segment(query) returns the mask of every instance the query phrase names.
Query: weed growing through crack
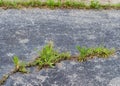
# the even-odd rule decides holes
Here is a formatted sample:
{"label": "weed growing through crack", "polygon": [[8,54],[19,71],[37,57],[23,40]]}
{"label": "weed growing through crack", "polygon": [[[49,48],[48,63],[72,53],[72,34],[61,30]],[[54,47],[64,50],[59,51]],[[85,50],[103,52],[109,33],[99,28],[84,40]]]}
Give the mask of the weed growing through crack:
{"label": "weed growing through crack", "polygon": [[0,86],[3,84],[4,84],[4,83],[8,78],[11,74],[12,75],[17,72],[26,73],[28,73],[28,71],[27,71],[25,62],[18,60],[20,59],[16,56],[13,57],[13,62],[15,66],[14,70],[13,70],[7,74],[5,74],[2,78],[1,80],[0,78]]}
{"label": "weed growing through crack", "polygon": [[18,60],[20,59],[16,56],[13,57],[13,62],[15,66],[15,72],[19,72],[26,73],[29,71],[27,71],[25,62]]}
{"label": "weed growing through crack", "polygon": [[68,59],[70,56],[70,54],[68,53],[59,53],[58,51],[54,50],[54,47],[52,42],[50,42],[50,43],[43,47],[43,49],[39,52],[40,56],[40,57],[36,59],[33,63],[34,65],[38,65],[39,67],[40,68],[48,66],[53,67],[54,66],[56,62],[58,62],[62,60]]}
{"label": "weed growing through crack", "polygon": [[103,58],[106,58],[115,53],[115,49],[110,49],[100,46],[101,47],[90,48],[77,46],[77,49],[79,52],[80,53],[78,59],[80,61],[84,61],[88,59],[89,58],[93,58],[95,56]]}
{"label": "weed growing through crack", "polygon": [[[56,64],[55,63],[62,61],[60,60],[65,60],[70,59],[73,57],[69,54],[71,53],[65,52],[67,53],[60,53],[56,50],[54,48],[53,42],[51,42],[49,43],[43,47],[43,48],[39,53],[39,57],[37,58],[32,62],[28,64],[26,64],[23,62],[19,61],[18,57],[16,56],[14,56],[13,61],[15,65],[15,69],[19,72],[23,72],[23,73],[27,72],[26,67],[29,66],[38,66],[39,68],[40,69],[44,67],[52,67]],[[78,61],[86,61],[88,59],[95,57],[95,56],[103,58],[106,58],[115,53],[115,49],[109,49],[101,46],[99,47],[95,47],[91,48],[76,46],[78,47],[76,47],[79,52],[79,56],[77,57]]]}

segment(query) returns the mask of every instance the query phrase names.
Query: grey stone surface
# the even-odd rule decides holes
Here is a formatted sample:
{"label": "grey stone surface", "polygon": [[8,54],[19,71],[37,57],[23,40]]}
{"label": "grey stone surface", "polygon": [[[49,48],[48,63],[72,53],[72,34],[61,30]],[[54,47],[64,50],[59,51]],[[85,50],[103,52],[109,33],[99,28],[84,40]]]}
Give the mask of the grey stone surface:
{"label": "grey stone surface", "polygon": [[96,59],[81,63],[72,61],[64,61],[60,63],[58,63],[56,67],[51,69],[52,68],[47,69],[43,69],[39,72],[28,74],[22,74],[18,73],[10,77],[7,81],[5,85],[6,86],[120,86],[120,58],[116,56],[112,57],[108,59]]}
{"label": "grey stone surface", "polygon": [[[34,9],[24,9],[18,10],[11,9],[7,10],[0,10],[0,78],[5,74],[11,70],[14,66],[12,62],[12,57],[15,55],[19,56],[21,60],[29,61],[33,59],[33,58],[36,54],[36,52],[34,48],[40,49],[44,44],[50,40],[53,40],[55,44],[55,47],[60,49],[60,51],[69,51],[73,54],[77,53],[77,50],[75,48],[76,45],[84,46],[88,46],[88,47],[101,45],[101,44],[105,46],[110,48],[115,47],[116,49],[120,47],[120,11],[118,10],[104,10],[100,11],[90,10],[89,11],[85,10],[62,10]],[[71,85],[75,82],[79,83],[80,85],[85,84],[84,86],[96,86],[97,83],[98,85],[99,86],[106,86],[110,80],[110,84],[110,85],[114,83],[113,81],[118,77],[119,79],[119,59],[115,59],[117,60],[105,60],[105,62],[98,61],[98,63],[90,62],[80,63],[76,63],[76,65],[79,65],[74,70],[72,64],[70,68],[71,69],[62,69],[62,71],[58,71],[61,69],[51,69],[47,72],[42,72],[45,73],[46,74],[49,73],[47,78],[45,74],[45,77],[41,75],[41,72],[29,74],[27,75],[16,74],[10,77],[7,82],[5,86],[12,86],[18,82],[18,86],[22,86],[23,83],[18,80],[20,80],[27,83],[31,80],[32,81],[28,83],[30,84],[35,84],[34,86],[40,86],[36,84],[42,84],[41,83],[46,86],[50,83],[54,85],[53,81],[56,80],[57,85],[62,86],[60,82],[64,84]],[[97,64],[103,64],[103,66],[100,70],[94,70],[94,66]],[[74,76],[79,78],[80,79],[68,79],[69,75],[70,72],[72,74],[70,77],[75,75],[72,75],[74,74],[79,74]],[[103,75],[106,80],[106,82],[98,81],[93,81],[96,80],[95,77],[102,81]],[[86,67],[85,71],[84,69],[80,71],[79,68],[80,68],[85,65]],[[72,63],[70,62],[66,62],[62,64],[70,65]],[[37,78],[36,74],[40,74],[39,78]],[[97,73],[102,75],[100,76],[96,75]],[[31,86],[29,85],[28,85],[24,83],[25,86]],[[109,74],[107,76],[107,72],[110,73],[110,77]],[[83,82],[79,80],[83,79]],[[36,80],[40,81],[36,83]],[[78,67],[78,71],[73,71],[77,70]],[[43,78],[43,81],[40,80]],[[114,62],[112,65],[112,61]],[[35,80],[35,82],[31,82]],[[78,86],[78,84],[75,85]],[[68,70],[69,72],[66,71]],[[71,70],[72,72],[69,71]],[[92,71],[94,72],[89,72]],[[110,79],[112,80],[111,82]]]}

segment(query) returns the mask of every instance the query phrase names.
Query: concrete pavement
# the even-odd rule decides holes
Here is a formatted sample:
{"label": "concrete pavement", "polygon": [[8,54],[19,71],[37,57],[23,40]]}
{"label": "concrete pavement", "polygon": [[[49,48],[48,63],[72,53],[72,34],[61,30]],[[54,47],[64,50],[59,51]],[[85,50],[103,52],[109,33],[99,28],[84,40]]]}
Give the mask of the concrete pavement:
{"label": "concrete pavement", "polygon": [[[40,9],[25,9],[17,10],[13,9],[3,10],[1,8],[0,13],[0,78],[5,74],[11,71],[14,67],[12,60],[13,56],[15,55],[19,56],[20,59],[25,61],[29,61],[33,59],[37,53],[34,49],[37,48],[39,51],[49,40],[53,40],[55,44],[55,48],[59,48],[61,52],[62,51],[69,51],[73,54],[74,54],[78,53],[75,47],[76,45],[92,47],[93,46],[103,45],[109,48],[120,48],[120,11],[118,10],[103,10],[99,11],[91,10],[64,10],[56,9],[58,10]],[[4,86],[41,86],[56,86],[54,85],[63,86],[118,86],[114,84],[119,84],[120,78],[120,71],[119,67],[120,63],[120,58],[119,52],[115,55],[108,59],[96,59],[89,61],[81,63],[77,63],[69,61],[61,62],[62,66],[57,66],[53,69],[44,70],[44,69],[39,72],[35,72],[33,69],[33,73],[29,74],[21,74],[19,73],[15,74],[8,79]],[[114,85],[109,85],[112,83]]]}

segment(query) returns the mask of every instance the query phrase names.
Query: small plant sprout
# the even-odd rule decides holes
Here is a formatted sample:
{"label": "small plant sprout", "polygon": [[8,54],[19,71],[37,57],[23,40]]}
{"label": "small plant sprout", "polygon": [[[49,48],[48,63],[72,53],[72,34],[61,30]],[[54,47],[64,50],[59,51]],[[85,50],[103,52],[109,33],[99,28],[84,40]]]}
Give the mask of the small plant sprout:
{"label": "small plant sprout", "polygon": [[26,63],[22,61],[21,62],[17,56],[14,56],[13,58],[13,62],[15,66],[15,70],[16,72],[19,71],[17,72],[27,73],[27,69],[24,67],[26,67]]}
{"label": "small plant sprout", "polygon": [[48,43],[45,47],[44,45],[43,49],[40,51],[39,55],[40,53],[40,57],[35,60],[34,63],[34,64],[39,66],[39,68],[41,68],[47,66],[53,67],[55,64],[57,62],[64,59],[68,59],[70,56],[70,54],[68,53],[59,53],[58,51],[54,50],[54,47],[53,42]]}
{"label": "small plant sprout", "polygon": [[115,53],[115,49],[108,49],[104,47],[100,46],[101,47],[90,48],[77,46],[77,50],[79,51],[79,54],[80,52],[78,60],[80,61],[84,61],[88,59],[89,58],[93,58],[95,56],[103,58],[106,58]]}
{"label": "small plant sprout", "polygon": [[13,62],[15,66],[15,69],[19,69],[19,60],[17,56],[14,56],[13,58]]}

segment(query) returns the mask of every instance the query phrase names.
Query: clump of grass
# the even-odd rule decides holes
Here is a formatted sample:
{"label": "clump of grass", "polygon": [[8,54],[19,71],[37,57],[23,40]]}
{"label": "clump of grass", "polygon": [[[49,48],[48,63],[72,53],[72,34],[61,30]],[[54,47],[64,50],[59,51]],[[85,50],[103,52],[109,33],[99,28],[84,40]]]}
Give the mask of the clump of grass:
{"label": "clump of grass", "polygon": [[83,2],[79,2],[70,0],[66,0],[63,4],[62,2],[62,6],[66,8],[87,8],[88,6]]}
{"label": "clump of grass", "polygon": [[53,8],[55,5],[55,1],[53,0],[47,0],[47,3],[46,3],[49,7]]}
{"label": "clump of grass", "polygon": [[56,6],[61,7],[62,5],[62,4],[61,0],[58,0],[56,4]]}
{"label": "clump of grass", "polygon": [[36,7],[43,8],[41,7],[45,8],[43,7],[47,8],[46,7],[54,9],[52,8],[73,8],[82,9],[80,8],[85,9],[92,9],[90,8],[95,9],[100,9],[98,8],[106,9],[115,8],[116,9],[120,9],[120,4],[111,4],[113,5],[109,4],[104,5],[100,4],[98,0],[91,0],[90,4],[85,4],[85,2],[84,1],[78,2],[80,1],[67,0],[63,1],[59,0],[55,1],[56,0],[47,0],[44,2],[45,1],[35,0],[22,1],[18,0],[20,1],[12,1],[0,0],[0,7],[2,7],[6,9],[11,8],[15,8],[19,9],[17,8],[28,7]]}
{"label": "clump of grass", "polygon": [[9,76],[17,72],[26,73],[28,73],[28,71],[27,71],[25,62],[20,61],[18,57],[16,56],[13,57],[13,62],[15,66],[15,69],[10,72],[11,73],[5,74],[2,78],[1,80],[0,78],[0,86],[3,84],[4,84],[4,83],[8,78]]}
{"label": "clump of grass", "polygon": [[80,3],[76,2],[73,2],[73,7],[80,8],[87,8],[87,5],[83,2],[78,2]]}
{"label": "clump of grass", "polygon": [[90,7],[95,9],[99,9],[101,6],[98,0],[91,0],[90,5]]}
{"label": "clump of grass", "polygon": [[56,64],[55,63],[60,61],[63,60],[69,59],[70,55],[69,53],[60,53],[54,49],[54,46],[52,42],[49,43],[45,46],[43,48],[39,53],[40,54],[39,58],[38,58],[31,64],[39,66],[39,68],[46,67],[46,66],[49,67],[47,66],[52,67]]}
{"label": "clump of grass", "polygon": [[25,62],[18,60],[20,59],[16,56],[13,57],[13,62],[15,66],[15,70],[13,71],[18,72],[27,73],[29,71],[27,71]]}
{"label": "clump of grass", "polygon": [[73,6],[73,2],[70,0],[66,0],[64,4],[69,7],[69,6]]}
{"label": "clump of grass", "polygon": [[38,7],[42,5],[42,2],[39,0],[31,0],[27,2],[22,3],[24,4],[23,5],[30,7]]}
{"label": "clump of grass", "polygon": [[77,46],[77,48],[80,54],[79,53],[78,61],[84,61],[88,59],[89,58],[93,58],[95,56],[103,58],[106,58],[115,53],[115,49],[110,49],[103,47],[99,46],[101,47],[90,48]]}
{"label": "clump of grass", "polygon": [[[60,60],[65,60],[70,59],[73,57],[69,54],[71,53],[65,52],[67,53],[60,53],[56,50],[54,48],[53,42],[51,42],[49,43],[43,47],[43,48],[39,53],[39,57],[34,60],[33,62],[26,64],[22,62],[21,63],[16,55],[13,59],[13,61],[15,65],[15,69],[20,72],[27,72],[26,67],[33,66],[38,66],[40,69],[44,67],[52,67],[56,64],[55,63],[62,61]],[[95,57],[95,56],[103,58],[106,58],[115,53],[115,49],[110,49],[100,46],[101,47],[96,47],[90,48],[77,46],[77,50],[79,51],[79,56],[77,57],[78,61],[86,61],[88,59]]]}
{"label": "clump of grass", "polygon": [[16,8],[17,7],[17,3],[15,1],[9,2],[11,1],[5,1],[1,0],[0,2],[0,6],[3,7],[3,6],[7,8]]}

